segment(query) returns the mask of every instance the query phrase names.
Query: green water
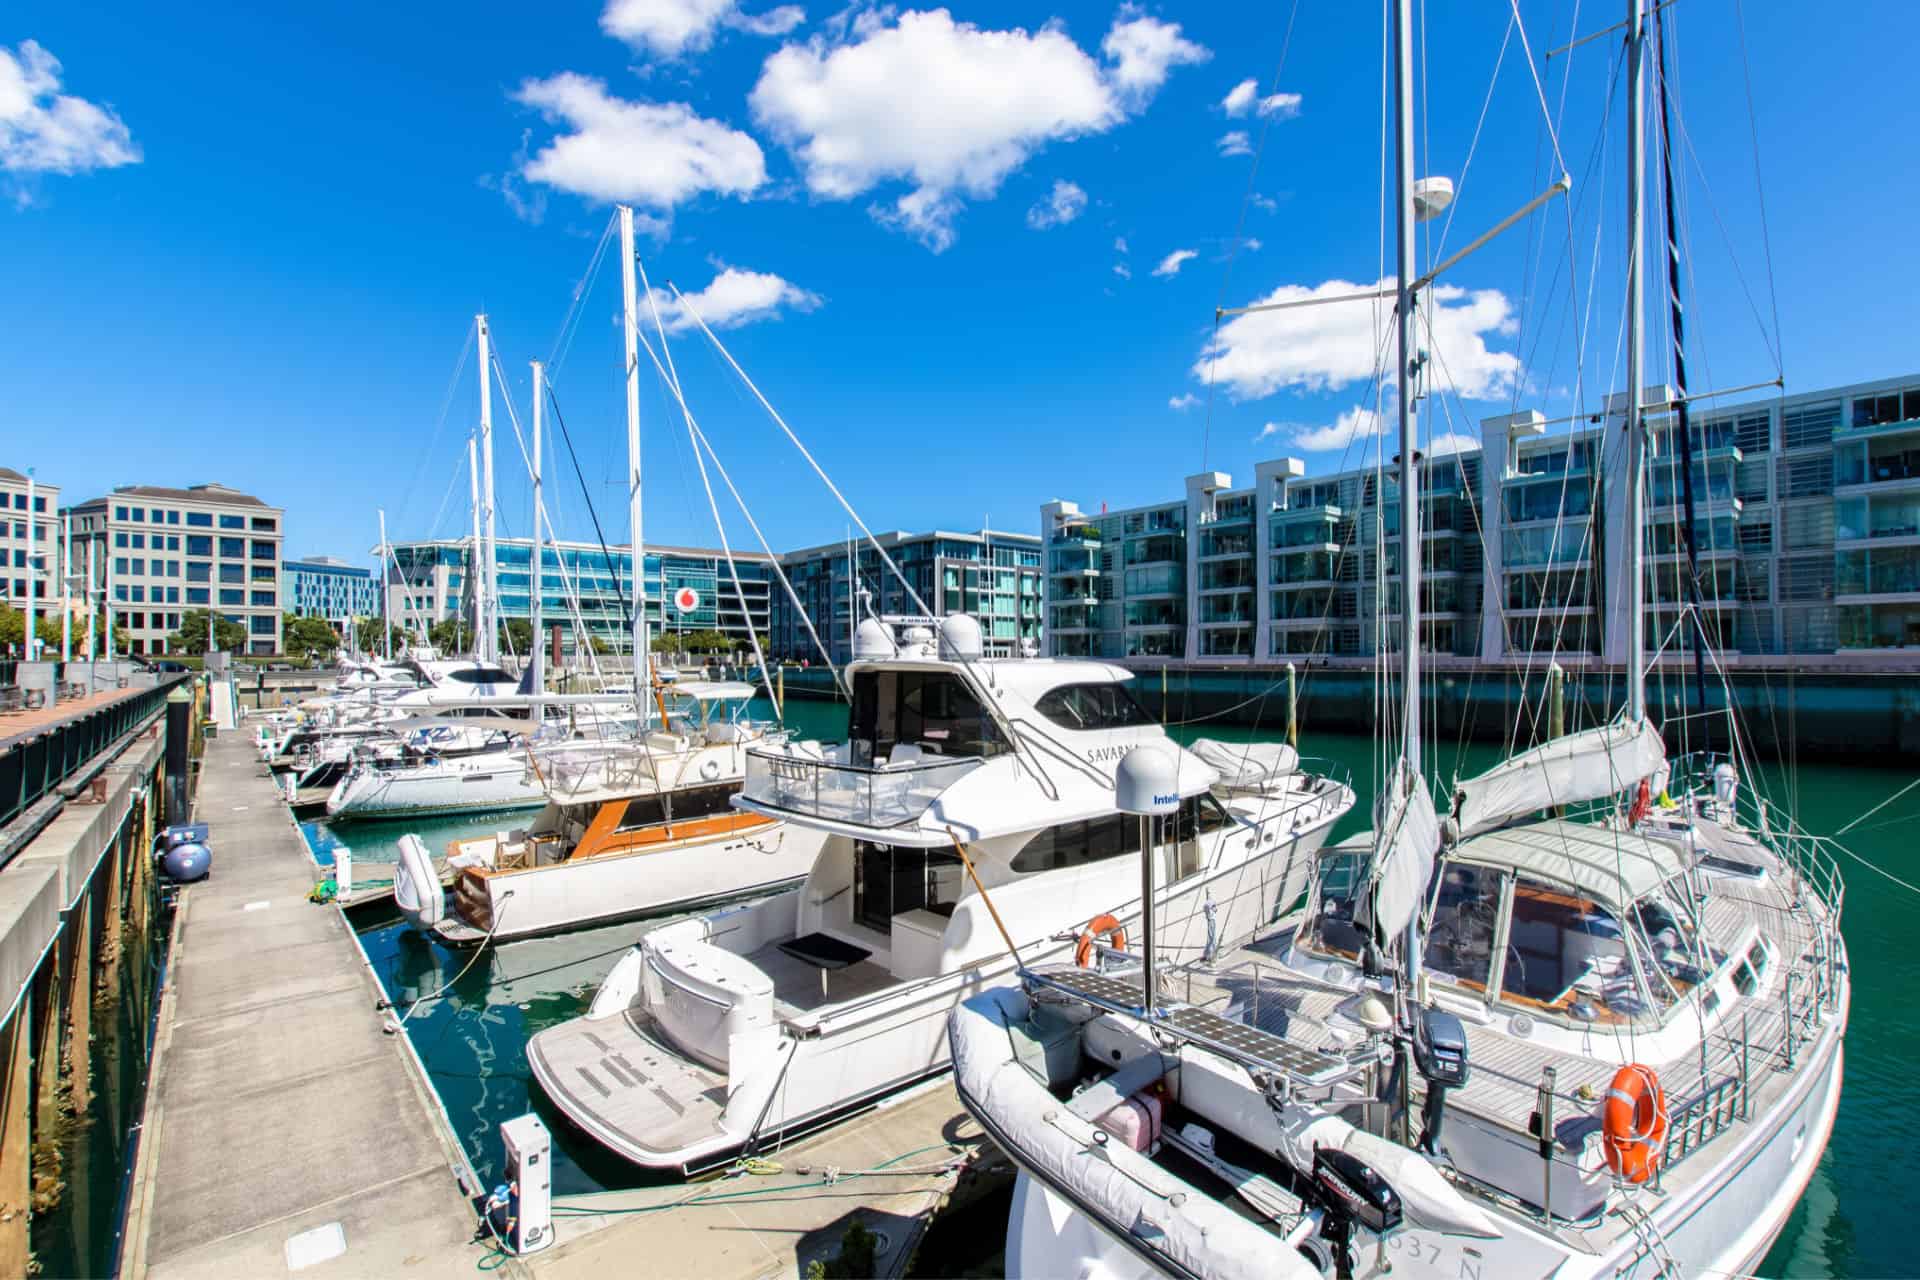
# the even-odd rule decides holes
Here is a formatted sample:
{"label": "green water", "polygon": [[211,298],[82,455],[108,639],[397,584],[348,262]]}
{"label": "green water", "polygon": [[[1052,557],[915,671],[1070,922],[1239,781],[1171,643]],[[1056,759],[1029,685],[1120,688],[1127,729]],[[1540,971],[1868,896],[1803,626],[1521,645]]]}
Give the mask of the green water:
{"label": "green water", "polygon": [[[1920,1220],[1920,1182],[1906,1176],[1911,1157],[1892,1112],[1911,1094],[1902,1065],[1920,1059],[1920,1030],[1905,996],[1920,978],[1920,960],[1908,944],[1916,896],[1860,864],[1851,862],[1844,930],[1853,964],[1854,987],[1845,1087],[1832,1141],[1802,1202],[1761,1271],[1765,1276],[1884,1276],[1916,1272],[1897,1223]],[[483,955],[445,997],[420,1004],[406,1026],[475,1169],[490,1183],[499,1176],[498,1123],[532,1108],[541,1113],[555,1136],[554,1189],[559,1196],[638,1184],[645,1178],[574,1131],[530,1089],[523,1048],[530,1034],[583,1012],[599,979],[646,926],[624,925],[561,937],[508,944]],[[1891,758],[1885,767],[1802,765],[1794,809],[1805,830],[1834,833],[1915,779],[1915,762]],[[391,997],[408,1002],[447,983],[470,957],[437,950],[395,923],[364,928],[360,938]],[[1920,857],[1909,833],[1920,821],[1919,788],[1852,830],[1846,842],[1855,853],[1909,881],[1920,881]],[[312,840],[345,840],[360,860],[389,859],[399,834],[415,829],[432,848],[457,834],[498,829],[504,823],[497,814],[463,822],[309,825]],[[1350,773],[1361,800],[1336,835],[1362,827],[1375,782],[1377,748],[1368,725],[1352,724],[1341,734],[1307,731],[1300,745],[1304,755],[1326,759]],[[1428,746],[1428,771],[1447,778],[1484,769],[1500,757],[1494,746],[1448,743]],[[788,706],[788,723],[804,735],[832,741],[844,735],[845,707],[795,699]],[[1182,741],[1208,735],[1233,741],[1273,735],[1251,729],[1214,724],[1173,728]],[[1756,784],[1778,804],[1792,797],[1784,770],[1763,766]]]}

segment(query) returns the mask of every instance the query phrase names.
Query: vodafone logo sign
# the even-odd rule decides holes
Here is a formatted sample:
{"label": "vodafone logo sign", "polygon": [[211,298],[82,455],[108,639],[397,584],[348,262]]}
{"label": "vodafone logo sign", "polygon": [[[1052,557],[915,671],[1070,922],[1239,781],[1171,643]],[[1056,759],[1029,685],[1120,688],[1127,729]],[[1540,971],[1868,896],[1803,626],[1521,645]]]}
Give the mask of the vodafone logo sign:
{"label": "vodafone logo sign", "polygon": [[699,593],[692,588],[683,586],[675,591],[673,598],[673,602],[676,609],[683,613],[694,611],[699,607],[700,601]]}

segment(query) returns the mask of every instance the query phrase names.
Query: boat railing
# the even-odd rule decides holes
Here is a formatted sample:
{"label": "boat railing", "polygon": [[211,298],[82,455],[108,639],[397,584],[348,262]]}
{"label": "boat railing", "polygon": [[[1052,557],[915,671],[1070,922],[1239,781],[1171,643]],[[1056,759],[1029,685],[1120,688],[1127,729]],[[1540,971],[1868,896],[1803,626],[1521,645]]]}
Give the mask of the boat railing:
{"label": "boat railing", "polygon": [[955,781],[985,762],[979,757],[931,757],[894,764],[860,765],[786,751],[749,749],[742,797],[772,809],[858,826],[880,828],[903,826],[918,820]]}

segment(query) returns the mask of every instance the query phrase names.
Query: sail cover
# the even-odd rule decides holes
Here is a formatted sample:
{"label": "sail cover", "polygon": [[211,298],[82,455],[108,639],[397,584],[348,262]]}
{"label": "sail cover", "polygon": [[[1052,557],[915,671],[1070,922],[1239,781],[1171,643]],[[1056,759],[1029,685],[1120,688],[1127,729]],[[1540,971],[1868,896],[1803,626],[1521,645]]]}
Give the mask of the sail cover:
{"label": "sail cover", "polygon": [[1664,743],[1651,722],[1618,722],[1549,740],[1456,787],[1453,816],[1463,839],[1550,807],[1584,802],[1623,792],[1656,772],[1665,761]]}
{"label": "sail cover", "polygon": [[1263,790],[1298,770],[1299,757],[1295,749],[1284,743],[1230,743],[1209,739],[1198,739],[1188,748],[1219,773],[1219,784],[1231,790]]}
{"label": "sail cover", "polygon": [[1393,939],[1407,928],[1424,899],[1440,844],[1439,820],[1426,786],[1418,778],[1410,778],[1403,759],[1393,772],[1398,782],[1383,792],[1375,802],[1375,830],[1379,835],[1369,877],[1374,887],[1372,921],[1381,938]]}

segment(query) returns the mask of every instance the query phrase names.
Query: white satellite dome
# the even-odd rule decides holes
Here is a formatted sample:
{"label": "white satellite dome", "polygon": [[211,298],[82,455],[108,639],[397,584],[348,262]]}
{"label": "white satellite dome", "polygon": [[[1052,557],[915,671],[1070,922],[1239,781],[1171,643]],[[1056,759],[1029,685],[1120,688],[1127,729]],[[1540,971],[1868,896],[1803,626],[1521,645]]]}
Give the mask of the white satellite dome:
{"label": "white satellite dome", "polygon": [[1453,202],[1455,191],[1452,181],[1445,177],[1426,177],[1414,182],[1410,195],[1416,221],[1426,221],[1445,211]]}
{"label": "white satellite dome", "polygon": [[1160,815],[1177,811],[1180,801],[1177,761],[1166,751],[1147,746],[1138,746],[1127,752],[1118,765],[1115,775],[1116,807],[1123,813],[1139,815]]}
{"label": "white satellite dome", "polygon": [[952,661],[969,661],[981,658],[984,652],[983,632],[979,622],[969,614],[962,612],[949,615],[941,621],[939,628],[939,657]]}
{"label": "white satellite dome", "polygon": [[888,628],[876,619],[870,618],[861,621],[856,630],[853,645],[853,656],[856,660],[885,658],[895,656],[896,647]]}

